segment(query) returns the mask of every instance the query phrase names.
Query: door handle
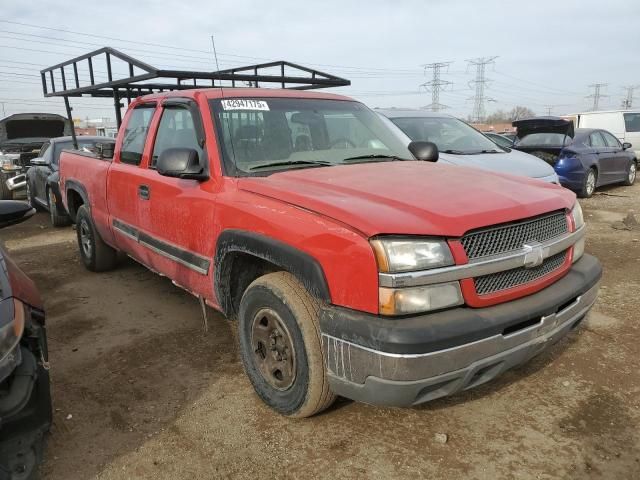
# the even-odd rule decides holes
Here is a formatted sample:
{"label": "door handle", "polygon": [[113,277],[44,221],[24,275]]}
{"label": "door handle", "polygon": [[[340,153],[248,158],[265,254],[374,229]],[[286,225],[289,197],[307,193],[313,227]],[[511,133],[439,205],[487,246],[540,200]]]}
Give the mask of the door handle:
{"label": "door handle", "polygon": [[150,190],[149,186],[145,185],[139,185],[138,188],[138,196],[142,199],[147,201],[150,197]]}

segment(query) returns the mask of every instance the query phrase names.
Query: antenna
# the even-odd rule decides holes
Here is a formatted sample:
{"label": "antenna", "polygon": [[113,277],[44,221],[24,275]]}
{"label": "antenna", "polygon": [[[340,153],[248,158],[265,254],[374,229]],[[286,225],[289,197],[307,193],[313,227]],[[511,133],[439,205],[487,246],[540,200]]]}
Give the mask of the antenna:
{"label": "antenna", "polygon": [[[218,60],[217,53],[215,45],[214,36],[212,35],[210,36],[213,50],[215,63],[216,65],[216,70],[219,71],[220,71]],[[220,83],[220,88],[222,92],[222,83]]]}

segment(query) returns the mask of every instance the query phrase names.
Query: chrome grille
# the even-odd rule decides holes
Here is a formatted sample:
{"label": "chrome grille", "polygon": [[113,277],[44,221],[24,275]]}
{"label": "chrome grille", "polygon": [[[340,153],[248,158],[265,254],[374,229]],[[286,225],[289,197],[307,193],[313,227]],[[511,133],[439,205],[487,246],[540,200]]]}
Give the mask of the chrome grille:
{"label": "chrome grille", "polygon": [[469,259],[473,259],[521,249],[525,243],[531,241],[544,242],[568,232],[567,218],[564,212],[555,212],[549,215],[542,216],[519,222],[501,225],[485,229],[473,231],[463,236],[461,242]]}
{"label": "chrome grille", "polygon": [[522,267],[505,271],[474,278],[475,288],[478,295],[484,295],[504,290],[534,281],[560,268],[565,261],[567,254],[567,249],[565,251],[547,258],[541,265],[533,268],[526,268]]}

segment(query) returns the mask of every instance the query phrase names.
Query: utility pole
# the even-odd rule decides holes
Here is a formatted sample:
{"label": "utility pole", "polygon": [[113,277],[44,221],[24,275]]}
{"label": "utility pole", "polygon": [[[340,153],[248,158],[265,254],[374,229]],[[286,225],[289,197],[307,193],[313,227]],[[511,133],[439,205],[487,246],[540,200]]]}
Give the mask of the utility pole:
{"label": "utility pole", "polygon": [[486,117],[485,106],[485,102],[494,100],[485,96],[485,90],[486,86],[489,81],[485,76],[486,68],[487,65],[493,64],[497,56],[491,57],[483,57],[467,60],[469,66],[476,66],[476,78],[469,83],[470,87],[475,85],[475,94],[472,98],[474,102],[472,117],[472,121],[476,122],[480,122]]}
{"label": "utility pole", "polygon": [[594,89],[594,93],[585,98],[592,98],[593,100],[592,110],[596,112],[599,108],[599,102],[601,98],[605,98],[609,96],[601,93],[601,90],[609,84],[603,83],[596,83],[588,86]]}
{"label": "utility pole", "polygon": [[3,119],[6,115],[5,108],[5,102],[0,102],[0,103],[2,106],[2,111]]}
{"label": "utility pole", "polygon": [[432,101],[430,105],[422,107],[424,109],[429,109],[435,112],[440,111],[438,110],[449,108],[448,106],[440,103],[439,99],[440,91],[448,86],[452,85],[452,82],[441,79],[441,72],[443,69],[447,69],[452,62],[440,62],[423,65],[425,74],[430,70],[432,71],[432,80],[419,85],[432,93]]}
{"label": "utility pole", "polygon": [[637,86],[639,85],[632,85],[628,86],[624,86],[623,89],[626,90],[626,98],[624,98],[622,102],[621,107],[626,110],[631,109],[633,105],[634,94],[634,90],[639,87]]}
{"label": "utility pole", "polygon": [[552,113],[553,105],[545,105],[545,109],[547,110],[547,114],[548,116],[552,116]]}

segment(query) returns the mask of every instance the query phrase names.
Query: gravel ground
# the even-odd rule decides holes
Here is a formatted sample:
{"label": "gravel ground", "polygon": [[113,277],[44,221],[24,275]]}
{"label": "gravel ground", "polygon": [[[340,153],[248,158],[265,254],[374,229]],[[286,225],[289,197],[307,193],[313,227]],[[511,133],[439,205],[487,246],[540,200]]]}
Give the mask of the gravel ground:
{"label": "gravel ground", "polygon": [[307,420],[291,420],[274,414],[258,400],[242,371],[232,323],[211,311],[209,334],[203,335],[198,302],[167,280],[128,260],[115,272],[96,274],[85,271],[78,259],[74,230],[50,228],[45,213],[0,234],[13,257],[37,283],[46,302],[55,416],[42,475],[46,479],[302,478],[425,478],[518,479],[583,478],[640,479],[640,340],[638,292],[640,288],[640,228],[622,230],[622,219],[633,209],[640,220],[640,184],[631,187],[610,188],[582,203],[589,228],[587,251],[599,257],[606,267],[600,297],[592,313],[578,330],[523,367],[509,372],[488,385],[412,409],[379,408],[340,399],[328,412]]}

